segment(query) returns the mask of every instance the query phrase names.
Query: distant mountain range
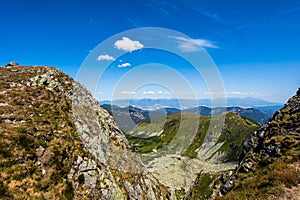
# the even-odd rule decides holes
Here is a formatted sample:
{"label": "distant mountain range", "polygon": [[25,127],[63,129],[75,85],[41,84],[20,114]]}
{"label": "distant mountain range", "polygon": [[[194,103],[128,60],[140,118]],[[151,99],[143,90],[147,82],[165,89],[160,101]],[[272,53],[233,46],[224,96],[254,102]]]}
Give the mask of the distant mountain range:
{"label": "distant mountain range", "polygon": [[193,113],[205,116],[215,116],[220,115],[226,112],[231,112],[236,113],[240,115],[248,118],[260,124],[262,124],[266,123],[269,119],[270,116],[269,116],[266,114],[257,109],[251,108],[231,107],[222,107],[210,108],[202,106],[197,107],[192,109],[188,109],[181,111],[184,112]]}
{"label": "distant mountain range", "polygon": [[[144,110],[156,110],[162,108],[168,108],[166,107],[173,108],[182,109],[193,108],[199,106],[214,107],[218,106],[223,106],[223,99],[215,99],[212,106],[211,99],[200,99],[196,100],[184,99],[178,99],[174,98],[168,99],[153,99],[145,98],[143,99],[135,99],[125,100],[123,99],[111,101],[108,100],[100,101],[100,105],[108,104],[109,105],[116,105],[122,107],[131,106],[143,109]],[[245,98],[226,98],[226,106],[229,107],[255,108],[259,107],[272,106],[278,106],[282,107],[282,104],[280,103],[266,101],[258,98],[247,97]]]}
{"label": "distant mountain range", "polygon": [[272,116],[276,111],[281,109],[283,106],[284,105],[277,105],[273,106],[260,106],[252,107],[256,109],[257,109],[266,114],[269,116]]}
{"label": "distant mountain range", "polygon": [[[220,115],[226,112],[231,112],[236,113],[244,117],[246,117],[260,124],[266,123],[276,110],[282,106],[266,106],[253,108],[231,107],[219,107],[211,108],[204,106],[200,106],[192,108],[187,109],[169,108],[159,108],[155,110],[145,110],[132,106],[121,107],[114,105],[109,105],[105,104],[100,106],[107,110],[114,118],[121,129],[126,132],[130,131],[139,123],[143,121],[151,119],[155,119],[174,114],[181,113],[191,113],[200,115],[205,116],[213,116]],[[262,110],[259,109],[262,108]]]}

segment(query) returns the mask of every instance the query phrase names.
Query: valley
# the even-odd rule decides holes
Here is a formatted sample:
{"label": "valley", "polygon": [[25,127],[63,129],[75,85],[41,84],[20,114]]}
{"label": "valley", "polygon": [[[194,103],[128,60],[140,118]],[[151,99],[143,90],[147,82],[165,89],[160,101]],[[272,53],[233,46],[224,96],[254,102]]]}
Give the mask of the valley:
{"label": "valley", "polygon": [[167,107],[151,110],[143,109],[138,107],[130,106],[126,106],[122,107],[115,105],[102,104],[101,107],[107,110],[115,119],[118,125],[122,130],[126,132],[130,131],[139,123],[146,120],[154,119],[159,118],[178,113],[190,113],[197,114],[203,116],[213,116],[220,115],[227,112],[233,112],[250,119],[257,123],[262,124],[266,123],[269,119],[278,109],[282,107],[281,105],[273,106],[267,106],[248,108],[244,108],[236,106],[222,107],[217,107],[211,108],[204,106],[198,106],[193,108],[181,109],[177,108]]}
{"label": "valley", "polygon": [[[153,113],[134,107],[125,108],[104,106],[108,111],[104,110],[86,89],[70,77],[52,67],[32,66],[24,67],[13,63],[1,68],[0,83],[1,87],[0,96],[0,133],[1,137],[0,160],[1,175],[0,180],[0,196],[9,199],[27,198],[62,199],[94,198],[107,199],[209,199],[235,199],[263,199],[273,194],[292,199],[298,197],[299,175],[299,119],[300,91],[285,104],[283,108],[276,112],[266,124],[260,124],[242,114],[257,113],[255,109],[244,109],[239,107],[217,108],[198,107],[187,111],[174,108],[160,109]],[[119,126],[115,111],[121,120],[128,118],[120,127],[132,121],[131,126],[123,126],[130,131],[124,132]],[[265,111],[270,112],[270,108],[264,107]],[[198,114],[208,113],[206,117]],[[250,191],[247,185],[253,187]]]}

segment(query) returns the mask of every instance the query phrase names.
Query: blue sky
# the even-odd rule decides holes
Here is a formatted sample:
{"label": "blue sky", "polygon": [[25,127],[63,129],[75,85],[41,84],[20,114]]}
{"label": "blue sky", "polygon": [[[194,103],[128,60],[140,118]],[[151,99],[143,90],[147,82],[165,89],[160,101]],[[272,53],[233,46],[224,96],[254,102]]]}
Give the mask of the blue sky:
{"label": "blue sky", "polygon": [[[207,0],[191,1],[187,0],[159,1],[155,0],[101,1],[78,0],[68,1],[9,0],[0,2],[0,35],[1,39],[0,48],[0,65],[4,65],[13,60],[17,61],[22,65],[48,65],[55,66],[75,78],[80,66],[98,44],[116,34],[130,29],[144,27],[160,27],[175,30],[187,35],[197,44],[202,45],[218,68],[224,83],[226,95],[243,97],[248,96],[257,97],[273,101],[284,102],[295,93],[300,84],[300,2],[295,0],[260,0],[245,1],[231,0],[226,1],[218,0]],[[119,80],[131,71],[133,75],[127,80],[142,79],[148,69],[149,77],[159,74],[164,74],[174,70],[182,74],[186,82],[190,84],[197,97],[209,97],[209,91],[200,76],[192,74],[192,67],[164,53],[158,55],[156,51],[149,51],[145,45],[142,49],[130,52],[123,56],[123,60],[119,58],[115,59],[103,80],[107,80],[104,84],[116,84],[112,80]],[[133,96],[142,97],[171,97],[175,95],[167,85],[153,85],[143,87],[136,87],[134,91],[129,91]],[[107,94],[102,84],[95,94],[99,98],[109,98],[112,94]],[[192,98],[184,93],[187,89],[179,88],[183,85],[178,80],[177,89],[175,85],[173,90],[188,98]],[[152,61],[147,58],[157,55],[156,63],[148,67],[138,67]],[[127,92],[123,90],[114,94],[117,99]],[[178,39],[174,45],[186,45],[185,41]],[[176,72],[173,76],[165,76],[166,79],[174,79]],[[132,41],[137,41],[136,37],[127,37]],[[130,83],[121,82],[123,87]],[[161,61],[166,67],[159,65]],[[144,57],[143,62],[137,61]],[[144,41],[138,40],[144,45]]]}

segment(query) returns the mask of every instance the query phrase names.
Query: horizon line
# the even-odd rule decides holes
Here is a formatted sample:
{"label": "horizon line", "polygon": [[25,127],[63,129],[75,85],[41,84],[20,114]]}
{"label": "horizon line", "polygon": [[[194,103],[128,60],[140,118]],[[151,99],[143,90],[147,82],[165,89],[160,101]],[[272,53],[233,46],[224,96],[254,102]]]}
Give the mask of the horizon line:
{"label": "horizon line", "polygon": [[[111,100],[107,99],[102,100],[96,99],[100,102],[107,101],[113,102],[111,101],[123,101],[128,100],[126,101],[135,100],[146,100],[144,99],[151,100],[174,100],[172,99],[181,100],[186,100],[190,101],[195,100],[193,101],[202,100],[209,100],[213,99],[215,100],[220,99],[224,99],[221,97],[217,97],[219,98],[202,98],[192,99],[176,98],[135,98],[127,99],[123,98]],[[281,105],[281,104],[285,104],[285,102],[275,102],[266,100],[262,98],[252,97],[249,96],[245,97],[225,97],[225,99],[241,99],[243,100],[249,98],[257,100],[262,100],[271,103],[277,103]]]}

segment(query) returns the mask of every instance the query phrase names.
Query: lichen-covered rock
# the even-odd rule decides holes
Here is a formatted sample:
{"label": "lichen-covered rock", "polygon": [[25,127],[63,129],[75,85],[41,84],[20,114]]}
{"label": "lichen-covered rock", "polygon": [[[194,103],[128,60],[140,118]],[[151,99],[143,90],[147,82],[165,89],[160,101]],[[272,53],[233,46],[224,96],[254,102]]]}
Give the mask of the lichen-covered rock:
{"label": "lichen-covered rock", "polygon": [[136,155],[131,152],[127,140],[110,115],[100,107],[98,103],[84,87],[65,74],[52,67],[22,67],[11,63],[9,67],[0,67],[0,199],[7,199],[134,199],[167,199],[171,198],[165,187],[161,184],[150,174]]}

